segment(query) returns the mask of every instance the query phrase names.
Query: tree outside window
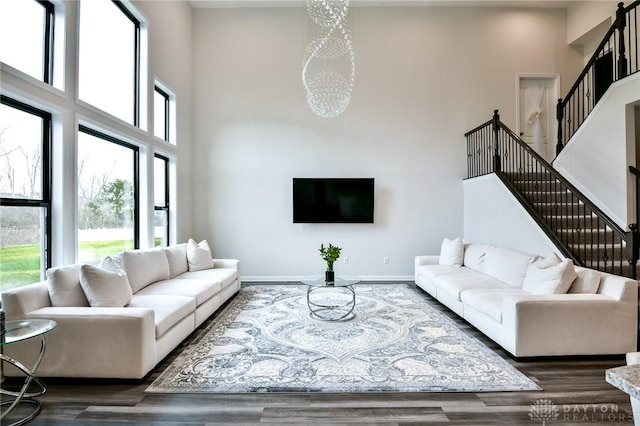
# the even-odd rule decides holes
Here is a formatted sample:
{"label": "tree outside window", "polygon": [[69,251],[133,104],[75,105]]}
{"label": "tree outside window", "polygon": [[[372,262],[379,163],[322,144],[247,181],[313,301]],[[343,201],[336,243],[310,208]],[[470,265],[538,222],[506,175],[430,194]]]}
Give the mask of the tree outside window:
{"label": "tree outside window", "polygon": [[51,115],[6,97],[1,97],[0,110],[0,291],[37,281],[44,278],[44,269],[49,266],[50,238],[51,198],[49,157],[51,138]]}
{"label": "tree outside window", "polygon": [[138,151],[136,147],[88,128],[81,127],[78,139],[78,221],[79,261],[86,261],[138,247],[137,174]]}

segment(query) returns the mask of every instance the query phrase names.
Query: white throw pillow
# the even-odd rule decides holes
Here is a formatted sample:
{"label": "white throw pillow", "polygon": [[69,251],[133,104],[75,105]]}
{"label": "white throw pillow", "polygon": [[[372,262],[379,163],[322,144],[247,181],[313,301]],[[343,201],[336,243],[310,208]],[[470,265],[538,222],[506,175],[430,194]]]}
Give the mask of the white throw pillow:
{"label": "white throw pillow", "polygon": [[166,254],[169,265],[170,274],[170,278],[173,278],[183,273],[188,271],[187,252],[187,243],[184,243],[176,245],[167,247],[164,249]]}
{"label": "white throw pillow", "polygon": [[553,254],[551,256],[541,259],[529,266],[524,280],[523,289],[529,293],[542,295],[547,294],[563,294],[567,292],[577,276],[573,263],[570,259],[561,260],[557,255]]}
{"label": "white throw pillow", "polygon": [[91,307],[125,307],[131,300],[132,292],[127,275],[123,270],[118,267],[113,259],[106,257],[100,267],[87,264],[82,266],[80,270],[80,282]]}
{"label": "white throw pillow", "polygon": [[463,265],[474,270],[482,272],[484,268],[485,255],[490,246],[489,244],[479,243],[466,243],[464,249],[464,254]]}
{"label": "white throw pillow", "polygon": [[527,269],[538,257],[535,255],[511,249],[494,246],[490,246],[485,255],[484,259],[483,273],[491,276],[513,287],[522,288]]}
{"label": "white throw pillow", "polygon": [[464,257],[464,246],[462,240],[458,238],[451,240],[444,238],[441,245],[441,249],[439,259],[439,265],[462,266]]}
{"label": "white throw pillow", "polygon": [[143,288],[152,283],[163,280],[169,279],[170,275],[169,264],[164,249],[149,249],[147,250],[136,250],[124,251],[121,256],[124,271],[127,273],[132,290],[134,294]]}
{"label": "white throw pillow", "polygon": [[601,279],[601,275],[598,271],[591,269],[582,269],[577,272],[577,277],[573,283],[570,287],[568,293],[596,294],[599,288]]}
{"label": "white throw pillow", "polygon": [[51,300],[52,306],[57,307],[86,307],[90,305],[80,284],[80,272],[81,264],[71,265],[51,268],[46,271],[49,295]]}
{"label": "white throw pillow", "polygon": [[197,244],[193,239],[189,239],[187,245],[187,258],[189,271],[196,271],[208,269],[212,269],[214,265],[210,248],[208,242],[204,240]]}

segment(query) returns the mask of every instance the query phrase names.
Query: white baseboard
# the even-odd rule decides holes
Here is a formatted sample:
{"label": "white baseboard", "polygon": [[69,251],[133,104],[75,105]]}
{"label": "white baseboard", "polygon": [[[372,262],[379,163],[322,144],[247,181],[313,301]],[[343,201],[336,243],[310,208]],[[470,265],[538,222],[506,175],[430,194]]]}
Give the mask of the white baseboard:
{"label": "white baseboard", "polygon": [[[304,276],[241,276],[241,282],[263,282],[294,283],[298,283]],[[414,275],[409,275],[407,276],[360,276],[360,279],[364,282],[414,282]]]}

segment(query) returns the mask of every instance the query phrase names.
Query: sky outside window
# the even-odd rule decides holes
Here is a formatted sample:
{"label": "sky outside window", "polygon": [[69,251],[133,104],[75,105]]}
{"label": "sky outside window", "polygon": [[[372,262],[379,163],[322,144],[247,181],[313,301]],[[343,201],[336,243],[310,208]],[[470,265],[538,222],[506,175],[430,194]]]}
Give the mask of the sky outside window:
{"label": "sky outside window", "polygon": [[43,80],[44,72],[44,30],[45,8],[33,0],[0,0],[0,61],[5,63],[39,80]]}
{"label": "sky outside window", "polygon": [[43,118],[0,103],[0,195],[4,197],[26,199],[42,199],[42,132]]}
{"label": "sky outside window", "polygon": [[156,89],[154,92],[154,135],[159,138],[164,140],[168,140],[168,135],[166,135],[166,112],[167,106],[166,97]]}
{"label": "sky outside window", "polygon": [[80,2],[79,73],[79,98],[129,123],[134,124],[135,86],[135,24],[110,0],[84,0]]}

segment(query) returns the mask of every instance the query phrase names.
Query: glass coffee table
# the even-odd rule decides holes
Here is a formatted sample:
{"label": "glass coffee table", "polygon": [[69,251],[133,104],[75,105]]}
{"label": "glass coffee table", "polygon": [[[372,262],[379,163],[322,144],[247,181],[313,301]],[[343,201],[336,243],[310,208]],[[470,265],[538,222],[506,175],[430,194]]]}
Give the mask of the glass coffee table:
{"label": "glass coffee table", "polygon": [[[40,402],[33,398],[43,395],[47,391],[44,383],[36,376],[36,372],[42,360],[45,350],[45,334],[56,327],[56,322],[48,319],[22,319],[24,320],[6,321],[5,326],[6,331],[4,336],[0,336],[0,377],[3,373],[5,362],[19,369],[26,376],[20,391],[11,391],[0,388],[0,394],[8,396],[14,399],[0,402],[1,411],[0,418],[0,424],[6,424],[3,420],[10,412],[20,404],[29,404],[34,406],[28,415],[10,424],[10,426],[15,426],[24,424],[36,417],[41,410]],[[39,336],[41,340],[40,351],[33,367],[29,368],[17,360],[3,354],[3,347]],[[41,389],[36,392],[26,392],[33,381]]]}
{"label": "glass coffee table", "polygon": [[356,298],[353,286],[361,281],[359,277],[336,277],[333,282],[326,282],[324,277],[317,276],[304,278],[300,281],[308,286],[307,295],[307,305],[309,309],[311,317],[323,321],[347,321],[353,319],[355,315]]}

